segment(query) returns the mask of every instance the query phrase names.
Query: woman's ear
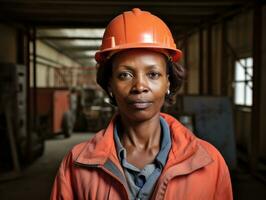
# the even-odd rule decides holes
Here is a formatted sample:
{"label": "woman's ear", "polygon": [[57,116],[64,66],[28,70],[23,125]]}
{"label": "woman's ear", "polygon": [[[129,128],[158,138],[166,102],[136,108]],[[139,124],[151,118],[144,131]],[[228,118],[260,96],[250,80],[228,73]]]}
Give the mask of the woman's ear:
{"label": "woman's ear", "polygon": [[171,91],[170,90],[170,84],[169,75],[167,75],[167,90]]}
{"label": "woman's ear", "polygon": [[108,94],[111,95],[109,96],[113,98],[113,95],[112,90],[109,84],[107,88],[108,92]]}

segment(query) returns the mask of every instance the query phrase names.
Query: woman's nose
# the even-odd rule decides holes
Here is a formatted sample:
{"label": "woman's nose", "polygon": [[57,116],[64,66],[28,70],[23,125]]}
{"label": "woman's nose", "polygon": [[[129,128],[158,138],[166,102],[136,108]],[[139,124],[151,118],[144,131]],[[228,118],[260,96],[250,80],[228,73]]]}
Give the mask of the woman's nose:
{"label": "woman's nose", "polygon": [[147,80],[144,78],[146,77],[138,76],[137,77],[136,76],[132,86],[131,93],[137,94],[145,92],[148,92]]}

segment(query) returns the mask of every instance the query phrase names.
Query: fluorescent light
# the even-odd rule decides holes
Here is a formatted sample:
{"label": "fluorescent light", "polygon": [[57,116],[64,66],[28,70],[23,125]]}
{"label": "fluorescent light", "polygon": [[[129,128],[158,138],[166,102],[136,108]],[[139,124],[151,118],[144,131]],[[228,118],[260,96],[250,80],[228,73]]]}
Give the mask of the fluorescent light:
{"label": "fluorescent light", "polygon": [[84,51],[83,54],[87,56],[94,56],[97,51],[89,50],[88,51]]}
{"label": "fluorescent light", "polygon": [[100,46],[102,41],[100,40],[72,40],[70,41],[69,42],[69,43],[75,46]]}
{"label": "fluorescent light", "polygon": [[105,29],[61,29],[62,34],[63,34],[70,37],[102,37]]}

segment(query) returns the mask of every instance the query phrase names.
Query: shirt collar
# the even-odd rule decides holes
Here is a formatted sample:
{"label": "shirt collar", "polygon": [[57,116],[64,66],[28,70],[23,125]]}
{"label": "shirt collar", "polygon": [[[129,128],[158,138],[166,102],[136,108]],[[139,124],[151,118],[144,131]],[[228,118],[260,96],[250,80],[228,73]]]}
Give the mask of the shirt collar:
{"label": "shirt collar", "polygon": [[166,121],[161,117],[160,116],[160,121],[162,132],[162,137],[160,150],[155,159],[163,166],[164,166],[167,160],[169,151],[171,147],[171,143],[170,130],[168,125]]}
{"label": "shirt collar", "polygon": [[126,158],[126,151],[124,147],[122,146],[119,136],[118,132],[122,129],[121,128],[120,120],[118,117],[115,123],[114,132],[114,136],[115,144],[119,160],[122,161]]}

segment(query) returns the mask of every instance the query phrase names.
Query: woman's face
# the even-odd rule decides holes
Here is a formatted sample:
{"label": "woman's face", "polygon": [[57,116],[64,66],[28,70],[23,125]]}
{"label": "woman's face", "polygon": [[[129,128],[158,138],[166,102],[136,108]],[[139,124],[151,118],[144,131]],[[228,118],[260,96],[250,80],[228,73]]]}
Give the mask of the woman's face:
{"label": "woman's face", "polygon": [[134,49],[121,52],[114,56],[113,63],[112,74],[109,86],[109,89],[112,93],[116,101],[120,114],[128,119],[135,121],[139,121],[148,120],[157,115],[159,115],[160,111],[165,99],[165,95],[170,85],[167,73],[165,57],[160,53],[145,49]]}

